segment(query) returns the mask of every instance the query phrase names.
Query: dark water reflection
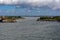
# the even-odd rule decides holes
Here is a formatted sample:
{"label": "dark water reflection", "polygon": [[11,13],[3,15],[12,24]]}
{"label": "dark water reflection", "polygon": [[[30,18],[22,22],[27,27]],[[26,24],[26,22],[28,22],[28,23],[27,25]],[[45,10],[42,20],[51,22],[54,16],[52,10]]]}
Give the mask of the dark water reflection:
{"label": "dark water reflection", "polygon": [[13,23],[0,23],[0,40],[60,40],[60,23],[58,22],[44,22],[46,21],[42,22],[44,21],[39,22],[33,21],[28,21],[26,22]]}

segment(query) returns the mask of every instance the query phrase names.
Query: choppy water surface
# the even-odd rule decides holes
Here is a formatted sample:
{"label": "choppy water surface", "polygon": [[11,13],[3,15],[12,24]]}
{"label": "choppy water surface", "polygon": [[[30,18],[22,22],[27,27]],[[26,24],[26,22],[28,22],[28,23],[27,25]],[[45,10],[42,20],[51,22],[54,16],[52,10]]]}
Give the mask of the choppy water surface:
{"label": "choppy water surface", "polygon": [[0,23],[0,40],[60,40],[60,23],[58,22],[50,22],[42,21],[38,22],[34,20],[30,20],[21,22],[13,23]]}

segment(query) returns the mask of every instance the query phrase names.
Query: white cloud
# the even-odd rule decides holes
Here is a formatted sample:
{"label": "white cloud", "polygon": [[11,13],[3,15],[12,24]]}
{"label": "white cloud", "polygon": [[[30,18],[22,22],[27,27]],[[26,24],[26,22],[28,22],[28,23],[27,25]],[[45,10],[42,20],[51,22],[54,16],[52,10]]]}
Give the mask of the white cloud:
{"label": "white cloud", "polygon": [[20,4],[24,3],[29,4],[33,6],[41,7],[42,6],[47,6],[53,8],[51,9],[56,9],[60,8],[60,0],[0,0],[0,4]]}

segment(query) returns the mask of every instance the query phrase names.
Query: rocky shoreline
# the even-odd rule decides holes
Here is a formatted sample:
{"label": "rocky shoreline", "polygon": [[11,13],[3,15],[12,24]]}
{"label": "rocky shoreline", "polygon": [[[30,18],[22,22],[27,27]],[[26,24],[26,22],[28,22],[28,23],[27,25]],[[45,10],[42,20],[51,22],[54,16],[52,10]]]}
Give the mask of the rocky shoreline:
{"label": "rocky shoreline", "polygon": [[15,20],[19,19],[23,19],[23,17],[19,16],[0,16],[0,22],[8,22],[6,23],[11,22],[18,22]]}

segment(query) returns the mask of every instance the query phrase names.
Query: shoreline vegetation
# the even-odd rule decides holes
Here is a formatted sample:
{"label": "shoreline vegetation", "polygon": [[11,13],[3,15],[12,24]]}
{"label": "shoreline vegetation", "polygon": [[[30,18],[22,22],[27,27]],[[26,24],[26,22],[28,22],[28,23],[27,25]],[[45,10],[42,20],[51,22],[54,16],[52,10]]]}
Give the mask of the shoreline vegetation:
{"label": "shoreline vegetation", "polygon": [[[25,18],[20,16],[0,16],[0,22],[4,22],[7,23],[10,22],[8,23],[12,22],[10,23],[17,22],[24,21]],[[41,16],[35,21],[56,21],[60,22],[60,16]],[[35,17],[35,19],[36,19],[36,18]]]}
{"label": "shoreline vegetation", "polygon": [[19,16],[0,16],[0,22],[18,22],[15,20],[20,19],[25,19],[23,17]]}
{"label": "shoreline vegetation", "polygon": [[41,17],[36,20],[38,21],[56,21],[60,22],[60,16],[41,16]]}

